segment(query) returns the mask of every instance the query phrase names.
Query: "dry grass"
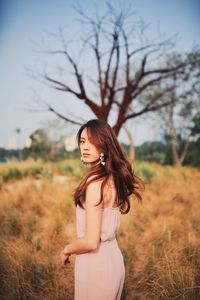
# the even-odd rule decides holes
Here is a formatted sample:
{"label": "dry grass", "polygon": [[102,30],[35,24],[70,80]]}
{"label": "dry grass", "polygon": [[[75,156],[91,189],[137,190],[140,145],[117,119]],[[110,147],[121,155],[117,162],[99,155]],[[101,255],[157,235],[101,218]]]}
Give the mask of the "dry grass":
{"label": "dry grass", "polygon": [[[199,187],[200,179],[200,172],[191,168],[184,168],[162,167],[156,164],[136,163],[136,169],[140,175],[144,177],[147,182],[143,205],[133,202],[130,214],[122,216],[120,230],[117,236],[118,242],[124,256],[126,267],[126,279],[122,298],[127,300],[138,299],[144,300],[159,299],[200,299],[200,216],[200,191]],[[0,298],[4,300],[25,299],[73,299],[73,278],[74,256],[72,255],[71,269],[66,270],[60,265],[59,254],[64,245],[76,238],[75,217],[75,209],[71,194],[78,181],[77,177],[70,176],[60,182],[45,178],[36,179],[28,177],[1,184],[0,197],[0,224],[1,228],[0,235],[1,248],[0,255]]]}

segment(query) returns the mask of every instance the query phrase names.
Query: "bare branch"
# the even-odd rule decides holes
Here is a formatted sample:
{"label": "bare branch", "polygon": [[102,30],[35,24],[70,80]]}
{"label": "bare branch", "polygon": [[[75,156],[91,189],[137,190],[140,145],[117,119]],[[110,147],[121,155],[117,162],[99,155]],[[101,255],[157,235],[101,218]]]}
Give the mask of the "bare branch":
{"label": "bare branch", "polygon": [[60,118],[64,120],[73,124],[80,125],[84,124],[79,122],[78,122],[71,119],[61,114],[55,110],[52,106],[48,105],[48,110],[52,112]]}
{"label": "bare branch", "polygon": [[126,60],[126,64],[125,66],[126,70],[125,74],[126,72],[126,84],[128,85],[130,81],[130,58],[129,49],[128,38],[126,33],[124,29],[122,27],[122,36],[124,40],[125,44],[125,48]]}
{"label": "bare branch", "polygon": [[152,106],[149,105],[149,104],[144,107],[143,109],[138,112],[127,115],[124,119],[124,123],[125,122],[129,119],[134,118],[148,112],[156,111],[161,108],[165,107],[171,104],[172,102],[173,101],[168,101],[166,102],[158,105]]}
{"label": "bare branch", "polygon": [[131,57],[138,53],[140,53],[144,51],[149,49],[153,49],[155,48],[159,50],[160,50],[161,47],[166,47],[170,48],[173,47],[174,43],[172,42],[172,38],[175,38],[176,36],[176,35],[166,40],[162,41],[159,43],[154,43],[143,46],[133,50],[129,55]]}

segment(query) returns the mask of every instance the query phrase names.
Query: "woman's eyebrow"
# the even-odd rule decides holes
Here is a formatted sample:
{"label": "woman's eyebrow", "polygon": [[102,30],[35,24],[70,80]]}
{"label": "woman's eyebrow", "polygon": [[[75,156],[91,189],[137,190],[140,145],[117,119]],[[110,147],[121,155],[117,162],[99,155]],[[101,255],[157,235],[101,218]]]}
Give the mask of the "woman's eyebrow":
{"label": "woman's eyebrow", "polygon": [[85,138],[84,137],[80,137],[80,141],[81,139],[85,140]]}

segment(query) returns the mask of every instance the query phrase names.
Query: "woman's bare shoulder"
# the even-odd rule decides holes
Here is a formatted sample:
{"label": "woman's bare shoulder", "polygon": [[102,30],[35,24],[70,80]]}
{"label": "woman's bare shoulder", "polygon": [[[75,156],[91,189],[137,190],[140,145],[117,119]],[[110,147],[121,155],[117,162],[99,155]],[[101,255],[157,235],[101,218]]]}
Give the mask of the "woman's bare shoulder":
{"label": "woman's bare shoulder", "polygon": [[88,178],[87,182],[89,182],[89,183],[86,189],[89,190],[87,189],[92,190],[90,189],[100,190],[101,186],[103,182],[103,181],[102,177],[101,179],[98,179],[91,181],[92,177],[91,177],[89,178]]}
{"label": "woman's bare shoulder", "polygon": [[[103,181],[102,179],[98,180],[100,179],[96,180],[95,180],[89,183],[86,188],[86,199],[85,206],[95,206],[99,201],[101,197],[101,186]],[[98,208],[102,208],[102,202],[98,207]]]}
{"label": "woman's bare shoulder", "polygon": [[[104,179],[105,178],[95,179],[96,175],[91,175],[86,181],[86,183],[90,182],[90,184],[96,183],[97,185],[101,185]],[[93,180],[94,179],[96,180]]]}

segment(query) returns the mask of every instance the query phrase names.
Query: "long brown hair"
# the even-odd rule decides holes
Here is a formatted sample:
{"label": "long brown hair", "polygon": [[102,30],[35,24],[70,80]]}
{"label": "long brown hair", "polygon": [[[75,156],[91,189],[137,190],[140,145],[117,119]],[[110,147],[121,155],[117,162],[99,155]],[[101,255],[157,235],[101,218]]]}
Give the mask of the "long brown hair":
{"label": "long brown hair", "polygon": [[114,182],[115,187],[117,191],[117,203],[119,207],[122,214],[127,214],[130,209],[130,202],[129,197],[133,194],[139,200],[137,201],[142,201],[142,197],[138,190],[144,190],[144,183],[139,177],[135,175],[130,163],[126,158],[125,154],[120,145],[118,141],[114,131],[106,121],[98,119],[93,119],[82,125],[79,130],[77,134],[77,143],[80,150],[80,139],[82,131],[86,128],[88,133],[90,134],[91,142],[99,151],[104,153],[105,165],[97,164],[93,167],[91,169],[77,187],[74,192],[74,196],[75,206],[79,205],[84,209],[83,205],[82,205],[85,201],[86,189],[89,184],[94,181],[103,179],[101,187],[101,197],[100,202],[96,205],[99,205],[103,200],[103,194],[104,188],[110,176],[113,176]]}

